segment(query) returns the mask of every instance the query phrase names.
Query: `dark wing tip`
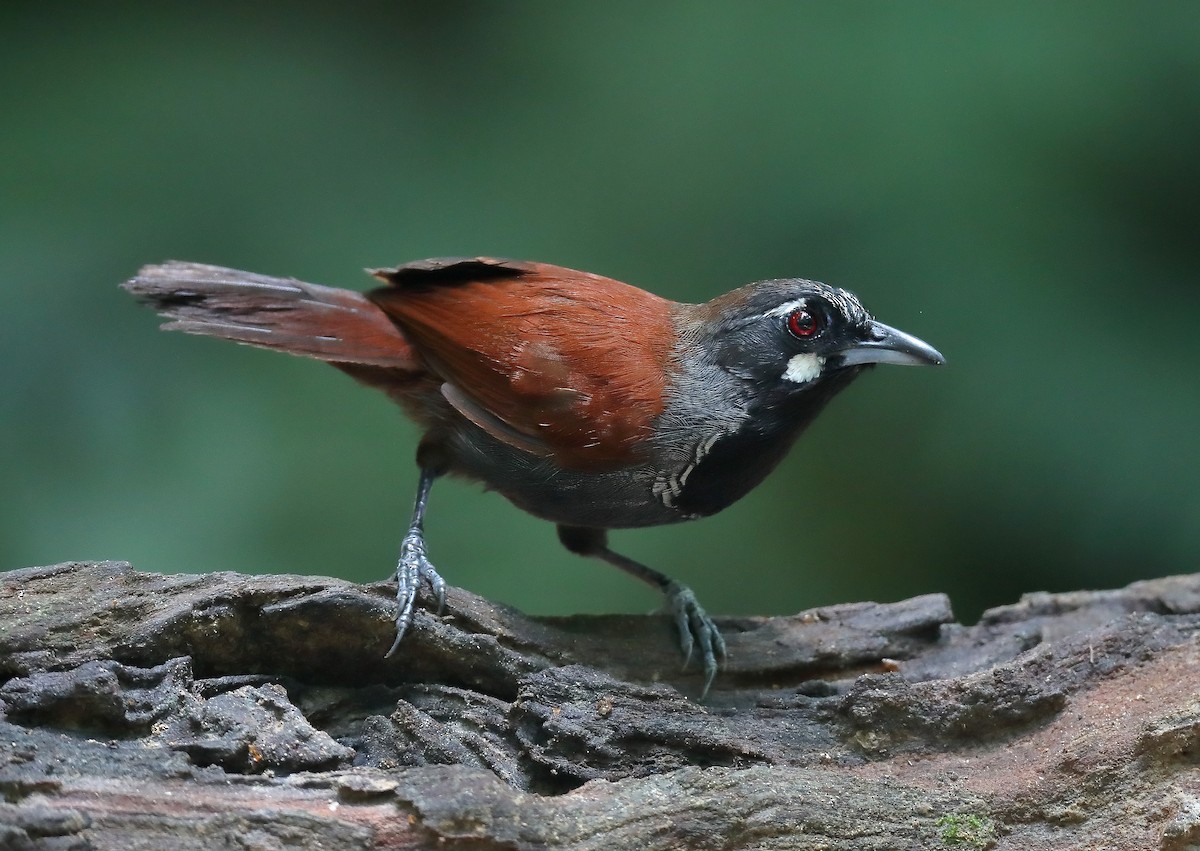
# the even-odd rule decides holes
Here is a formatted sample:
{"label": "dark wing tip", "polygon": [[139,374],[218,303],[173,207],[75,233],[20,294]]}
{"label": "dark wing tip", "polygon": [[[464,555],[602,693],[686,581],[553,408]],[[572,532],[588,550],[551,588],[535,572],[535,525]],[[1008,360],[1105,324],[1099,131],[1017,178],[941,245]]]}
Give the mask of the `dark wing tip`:
{"label": "dark wing tip", "polygon": [[518,277],[532,270],[534,264],[500,258],[482,257],[465,258],[459,257],[442,257],[425,259],[390,268],[368,269],[368,273],[379,279],[396,286],[445,285],[474,281]]}

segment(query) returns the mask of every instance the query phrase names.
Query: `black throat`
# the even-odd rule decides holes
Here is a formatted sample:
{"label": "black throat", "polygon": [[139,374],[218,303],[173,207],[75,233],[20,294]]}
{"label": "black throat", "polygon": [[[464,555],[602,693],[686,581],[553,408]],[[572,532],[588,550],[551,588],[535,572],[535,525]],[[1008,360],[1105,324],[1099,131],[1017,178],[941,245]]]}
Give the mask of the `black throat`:
{"label": "black throat", "polygon": [[833,397],[843,389],[862,371],[862,366],[834,371],[822,377],[801,392],[793,392],[775,399],[768,399],[750,408],[750,414],[739,430],[719,439],[689,474],[674,502],[676,508],[688,515],[703,516],[714,514],[741,498],[760,483],[781,461],[797,438]]}

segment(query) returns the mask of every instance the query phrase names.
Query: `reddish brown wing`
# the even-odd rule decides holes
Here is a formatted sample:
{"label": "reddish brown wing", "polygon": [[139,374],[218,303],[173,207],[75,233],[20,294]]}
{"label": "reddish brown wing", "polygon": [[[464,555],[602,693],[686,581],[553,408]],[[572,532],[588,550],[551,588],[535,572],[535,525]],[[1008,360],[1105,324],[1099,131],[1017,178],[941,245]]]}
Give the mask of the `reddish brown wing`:
{"label": "reddish brown wing", "polygon": [[367,294],[397,323],[431,369],[448,384],[443,393],[459,411],[498,438],[532,452],[551,456],[561,465],[578,469],[608,469],[631,463],[638,455],[638,445],[663,407],[664,372],[672,347],[672,302],[609,278],[546,264],[477,258],[429,260],[373,273],[393,285]]}

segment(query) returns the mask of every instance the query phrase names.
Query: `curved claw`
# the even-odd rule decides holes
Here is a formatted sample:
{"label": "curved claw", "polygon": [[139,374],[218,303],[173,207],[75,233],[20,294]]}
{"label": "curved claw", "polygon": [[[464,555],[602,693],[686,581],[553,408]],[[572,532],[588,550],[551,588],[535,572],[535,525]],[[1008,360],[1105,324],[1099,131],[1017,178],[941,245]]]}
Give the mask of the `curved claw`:
{"label": "curved claw", "polygon": [[701,699],[707,695],[719,667],[718,660],[726,658],[726,644],[713,620],[698,602],[692,589],[672,581],[664,591],[671,607],[679,636],[681,650],[684,656],[684,668],[690,663],[693,650],[699,648],[701,664],[705,679]]}
{"label": "curved claw", "polygon": [[392,657],[413,619],[417,594],[422,581],[428,583],[438,602],[437,614],[441,614],[445,605],[446,585],[426,555],[425,543],[420,529],[411,529],[404,539],[396,569],[397,593],[396,637],[384,658]]}

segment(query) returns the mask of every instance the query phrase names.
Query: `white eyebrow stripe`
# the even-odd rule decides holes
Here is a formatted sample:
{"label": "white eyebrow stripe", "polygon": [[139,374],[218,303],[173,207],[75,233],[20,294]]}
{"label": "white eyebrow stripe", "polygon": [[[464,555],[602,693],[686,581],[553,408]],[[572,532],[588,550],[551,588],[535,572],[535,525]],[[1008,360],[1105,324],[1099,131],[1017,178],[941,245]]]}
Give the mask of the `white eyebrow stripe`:
{"label": "white eyebrow stripe", "polygon": [[808,299],[801,298],[780,305],[762,314],[767,317],[784,316],[790,315],[794,310],[806,308]]}

